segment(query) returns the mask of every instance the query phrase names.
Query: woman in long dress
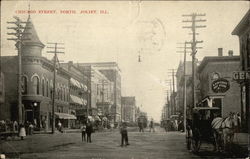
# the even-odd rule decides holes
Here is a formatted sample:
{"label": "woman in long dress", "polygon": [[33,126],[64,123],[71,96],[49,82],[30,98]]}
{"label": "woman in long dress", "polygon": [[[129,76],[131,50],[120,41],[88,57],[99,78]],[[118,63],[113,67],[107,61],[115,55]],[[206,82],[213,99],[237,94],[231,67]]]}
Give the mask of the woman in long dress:
{"label": "woman in long dress", "polygon": [[24,124],[20,124],[20,128],[19,135],[21,138],[22,141],[26,135],[26,133],[25,129]]}

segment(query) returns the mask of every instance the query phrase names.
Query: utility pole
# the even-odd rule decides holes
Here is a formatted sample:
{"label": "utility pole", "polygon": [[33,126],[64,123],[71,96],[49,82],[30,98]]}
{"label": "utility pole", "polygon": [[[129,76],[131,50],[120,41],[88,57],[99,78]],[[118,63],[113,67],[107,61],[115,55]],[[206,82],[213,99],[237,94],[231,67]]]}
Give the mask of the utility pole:
{"label": "utility pole", "polygon": [[170,77],[171,75],[172,77],[172,82],[173,80],[172,84],[173,88],[172,97],[173,97],[172,102],[173,106],[172,104],[172,113],[175,114],[176,112],[176,108],[175,93],[175,80],[174,76],[175,78],[176,69],[169,69],[172,71],[168,73],[171,73]]}
{"label": "utility pole", "polygon": [[187,44],[189,43],[185,42],[184,45],[184,47],[178,47],[180,48],[184,48],[184,52],[183,51],[179,51],[179,53],[184,53],[184,58],[183,67],[183,74],[184,82],[183,86],[184,84],[183,89],[183,118],[184,122],[183,120],[184,126],[184,133],[186,130],[186,126],[187,114],[187,110],[186,95],[186,59],[187,47],[188,49]]}
{"label": "utility pole", "polygon": [[104,80],[102,80],[102,112],[104,118]]}
{"label": "utility pole", "polygon": [[15,21],[9,22],[6,23],[11,24],[15,24],[15,26],[13,27],[7,27],[7,29],[11,29],[15,31],[16,32],[7,33],[8,35],[12,35],[16,37],[14,38],[9,38],[6,40],[12,40],[16,42],[16,44],[15,45],[18,51],[18,78],[17,82],[18,88],[18,122],[21,123],[24,121],[23,115],[22,98],[22,54],[21,56],[22,43],[24,40],[28,40],[30,39],[26,39],[22,38],[23,35],[29,33],[24,33],[23,30],[25,27],[22,26],[22,24],[26,24],[29,22],[22,22],[19,17],[14,16]]}
{"label": "utility pole", "polygon": [[60,49],[64,49],[63,47],[59,47],[57,46],[64,43],[49,43],[47,44],[54,45],[53,47],[46,47],[50,49],[55,49],[51,51],[47,51],[47,53],[52,53],[54,54],[53,63],[54,70],[53,79],[53,89],[52,104],[52,134],[54,134],[55,130],[55,100],[56,92],[55,94],[56,90],[56,68],[57,70],[56,66],[57,68],[56,63],[58,62],[59,64],[59,61],[57,55],[59,53],[65,53],[57,50]]}
{"label": "utility pole", "polygon": [[195,56],[197,52],[197,46],[196,48],[197,43],[201,43],[204,41],[196,41],[196,37],[197,33],[196,32],[196,28],[203,28],[207,26],[203,25],[196,25],[197,22],[204,22],[207,20],[200,19],[196,19],[196,18],[201,16],[205,16],[205,14],[201,14],[194,13],[187,15],[181,15],[184,17],[191,17],[191,20],[185,20],[182,22],[190,22],[191,24],[191,26],[183,26],[183,28],[187,28],[191,29],[192,33],[192,40],[191,44],[192,48],[192,80],[192,107],[196,107],[196,103],[195,98],[196,100],[195,93],[195,71],[196,60]]}
{"label": "utility pole", "polygon": [[[166,81],[166,84],[169,84],[170,88],[170,93],[168,95],[170,99],[169,102],[170,102],[169,105],[169,109],[170,115],[173,115],[173,106],[174,108],[173,103],[173,99],[172,101],[171,93],[173,96],[172,88],[172,84],[171,80]],[[170,117],[170,116],[169,115],[169,117]]]}

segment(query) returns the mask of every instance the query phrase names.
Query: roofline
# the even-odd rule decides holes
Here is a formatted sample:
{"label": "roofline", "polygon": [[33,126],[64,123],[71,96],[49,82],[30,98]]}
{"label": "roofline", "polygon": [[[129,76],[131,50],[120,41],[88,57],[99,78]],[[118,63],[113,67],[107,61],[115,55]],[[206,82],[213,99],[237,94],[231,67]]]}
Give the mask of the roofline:
{"label": "roofline", "polygon": [[249,9],[241,20],[238,24],[234,29],[231,34],[234,35],[239,35],[240,34],[242,30],[246,28],[246,30],[249,26],[250,20],[250,9]]}
{"label": "roofline", "polygon": [[197,72],[200,73],[208,63],[209,62],[225,61],[239,61],[240,63],[240,56],[207,56],[205,57],[204,57],[197,69]]}
{"label": "roofline", "polygon": [[120,72],[121,72],[121,69],[119,67],[117,62],[95,62],[91,63],[92,62],[88,63],[76,63],[79,64],[81,67],[81,65],[90,66],[102,66],[103,64],[110,65],[110,64],[117,67]]}

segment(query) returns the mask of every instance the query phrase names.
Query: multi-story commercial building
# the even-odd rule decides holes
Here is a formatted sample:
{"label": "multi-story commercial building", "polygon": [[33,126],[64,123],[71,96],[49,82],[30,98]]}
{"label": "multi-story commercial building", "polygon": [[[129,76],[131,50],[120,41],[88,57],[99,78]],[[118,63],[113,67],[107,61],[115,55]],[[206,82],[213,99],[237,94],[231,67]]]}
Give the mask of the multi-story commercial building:
{"label": "multi-story commercial building", "polygon": [[94,116],[98,115],[103,117],[104,116],[108,117],[110,119],[112,118],[111,109],[114,102],[114,83],[111,81],[97,69],[93,66],[90,64],[85,64],[81,63],[83,64],[77,64],[77,67],[82,70],[85,75],[87,75],[88,78],[90,82],[88,82],[88,88],[90,88],[90,99],[91,105],[90,110],[90,114]]}
{"label": "multi-story commercial building", "polygon": [[[42,49],[44,48],[44,44],[40,41],[34,26],[29,16],[28,22],[24,30],[25,35],[21,38],[25,39],[22,44],[21,57],[22,55],[22,101],[23,105],[22,110],[22,114],[24,121],[29,121],[34,123],[38,128],[42,128],[47,129],[51,127],[52,121],[52,108],[53,86],[53,78],[54,67],[53,62],[49,60],[42,56]],[[18,120],[17,95],[17,75],[18,65],[17,67],[18,60],[17,56],[3,56],[2,59],[2,70],[5,76],[5,107],[10,109],[10,120]],[[69,86],[70,74],[63,68],[57,68],[56,82],[55,101],[55,105],[56,119],[61,120],[63,125],[68,128],[70,122],[66,122],[70,119],[75,119],[75,116],[70,114],[69,110],[69,103],[70,99],[69,92]]]}
{"label": "multi-story commercial building", "polygon": [[240,88],[237,83],[233,81],[232,76],[233,71],[239,71],[240,67],[240,56],[233,56],[233,52],[230,50],[228,56],[223,56],[222,48],[219,48],[218,56],[205,57],[202,61],[197,70],[200,82],[199,84],[200,94],[200,99],[198,99],[200,102],[200,106],[219,107],[221,111],[221,115],[224,117],[228,116],[230,112],[240,112],[240,98]]}
{"label": "multi-story commercial building", "polygon": [[[177,101],[176,103],[178,113],[179,111],[182,115],[184,112],[184,85],[185,87],[184,80],[185,80],[184,75],[184,64],[185,63],[181,62],[178,67],[177,71],[176,72],[177,93]],[[192,61],[186,61],[185,71],[186,81],[186,96],[192,94],[192,88],[190,81],[192,78]],[[186,98],[187,104],[188,105],[190,106],[192,101],[191,102],[192,96],[189,97],[191,98]]]}
{"label": "multi-story commercial building", "polygon": [[0,120],[7,119],[9,118],[10,120],[10,114],[7,113],[10,112],[9,108],[4,105],[5,101],[5,95],[4,80],[4,75],[1,71],[0,74]]}
{"label": "multi-story commercial building", "polygon": [[250,10],[248,10],[246,14],[235,28],[232,33],[233,35],[237,35],[239,37],[240,55],[240,71],[234,73],[233,75],[235,80],[237,81],[240,88],[241,109],[241,113],[242,127],[244,132],[250,132],[250,125],[249,127],[250,119],[249,115],[250,113],[250,81],[249,83],[250,76],[250,72],[249,74],[250,68],[250,20],[249,22],[250,16]]}
{"label": "multi-story commercial building", "polygon": [[122,112],[122,118],[124,121],[131,122],[135,122],[136,120],[136,100],[134,96],[132,97],[123,97],[121,98]]}
{"label": "multi-story commercial building", "polygon": [[[87,116],[89,105],[89,97],[90,89],[88,89],[87,84],[88,80],[87,76],[85,76],[81,70],[75,66],[74,65],[72,61],[67,62],[69,63],[60,63],[61,68],[62,67],[69,72],[70,76],[69,85],[69,92],[70,96],[69,107],[69,112],[77,117],[78,124],[81,124],[78,122],[82,122],[87,120]],[[76,124],[73,122],[71,122],[71,125],[73,126]]]}
{"label": "multi-story commercial building", "polygon": [[104,62],[102,63],[80,63],[77,65],[90,74],[91,74],[91,70],[97,70],[103,74],[109,81],[113,83],[113,89],[110,90],[112,90],[111,95],[112,100],[111,101],[113,102],[111,106],[111,118],[113,122],[119,122],[121,119],[121,71],[116,62]]}

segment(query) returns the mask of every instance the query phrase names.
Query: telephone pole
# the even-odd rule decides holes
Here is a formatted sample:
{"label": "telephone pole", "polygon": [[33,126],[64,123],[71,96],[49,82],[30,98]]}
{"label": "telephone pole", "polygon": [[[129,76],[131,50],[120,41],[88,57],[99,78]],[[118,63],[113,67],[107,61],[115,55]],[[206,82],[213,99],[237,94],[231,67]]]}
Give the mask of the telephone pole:
{"label": "telephone pole", "polygon": [[15,45],[18,51],[18,78],[17,82],[18,88],[18,122],[21,123],[24,121],[23,115],[22,98],[22,57],[21,53],[22,43],[24,40],[28,40],[30,39],[26,39],[22,38],[23,35],[29,33],[24,33],[23,31],[25,27],[22,26],[22,24],[26,24],[30,22],[22,22],[19,17],[14,16],[15,21],[7,22],[9,24],[13,24],[16,26],[12,27],[7,27],[7,29],[11,29],[15,31],[16,32],[6,33],[9,35],[15,36],[15,38],[9,38],[6,40],[12,40],[16,42],[16,44]]}
{"label": "telephone pole", "polygon": [[191,17],[191,20],[183,20],[183,22],[187,23],[191,23],[191,26],[183,26],[183,28],[187,28],[191,29],[192,33],[192,41],[190,42],[191,44],[192,52],[191,56],[192,54],[192,107],[196,107],[195,102],[196,104],[195,97],[195,70],[196,60],[195,56],[197,52],[197,47],[195,46],[199,43],[201,43],[204,41],[197,41],[196,39],[196,35],[199,35],[196,33],[196,29],[199,28],[203,28],[207,26],[203,25],[197,25],[197,22],[205,22],[206,20],[201,19],[197,19],[197,17],[205,16],[205,14],[201,14],[194,13],[187,15],[181,15],[184,17]]}
{"label": "telephone pole", "polygon": [[175,73],[176,69],[168,69],[172,71],[171,72],[168,72],[172,74],[168,76],[172,76],[172,86],[173,90],[172,95],[173,99],[172,100],[173,105],[171,106],[173,107],[172,110],[173,114],[177,113],[176,112],[176,108],[175,93],[175,75],[176,71]]}
{"label": "telephone pole", "polygon": [[170,102],[169,105],[169,111],[170,115],[173,115],[173,106],[174,108],[173,101],[171,95],[172,94],[173,96],[172,87],[172,81],[171,80],[167,80],[166,83],[167,84],[169,84],[170,88],[170,93],[168,93],[169,99],[170,97],[169,102]]}
{"label": "telephone pole", "polygon": [[52,53],[54,54],[53,63],[54,70],[53,79],[53,90],[52,94],[53,92],[52,101],[52,134],[54,134],[55,130],[55,100],[56,92],[55,94],[56,88],[56,68],[57,70],[56,66],[57,68],[56,63],[58,62],[59,64],[59,61],[57,55],[59,53],[65,53],[57,50],[60,49],[64,49],[63,47],[59,47],[57,46],[64,43],[47,43],[50,45],[55,45],[52,47],[48,47],[46,48],[53,49],[52,51],[47,51],[47,53]]}
{"label": "telephone pole", "polygon": [[186,127],[187,111],[186,96],[186,55],[188,47],[187,46],[188,43],[186,41],[184,44],[184,47],[177,47],[180,48],[184,48],[184,51],[177,51],[180,53],[184,53],[184,57],[183,68],[183,76],[184,80],[183,89],[183,118],[184,128],[184,132],[186,131]]}

